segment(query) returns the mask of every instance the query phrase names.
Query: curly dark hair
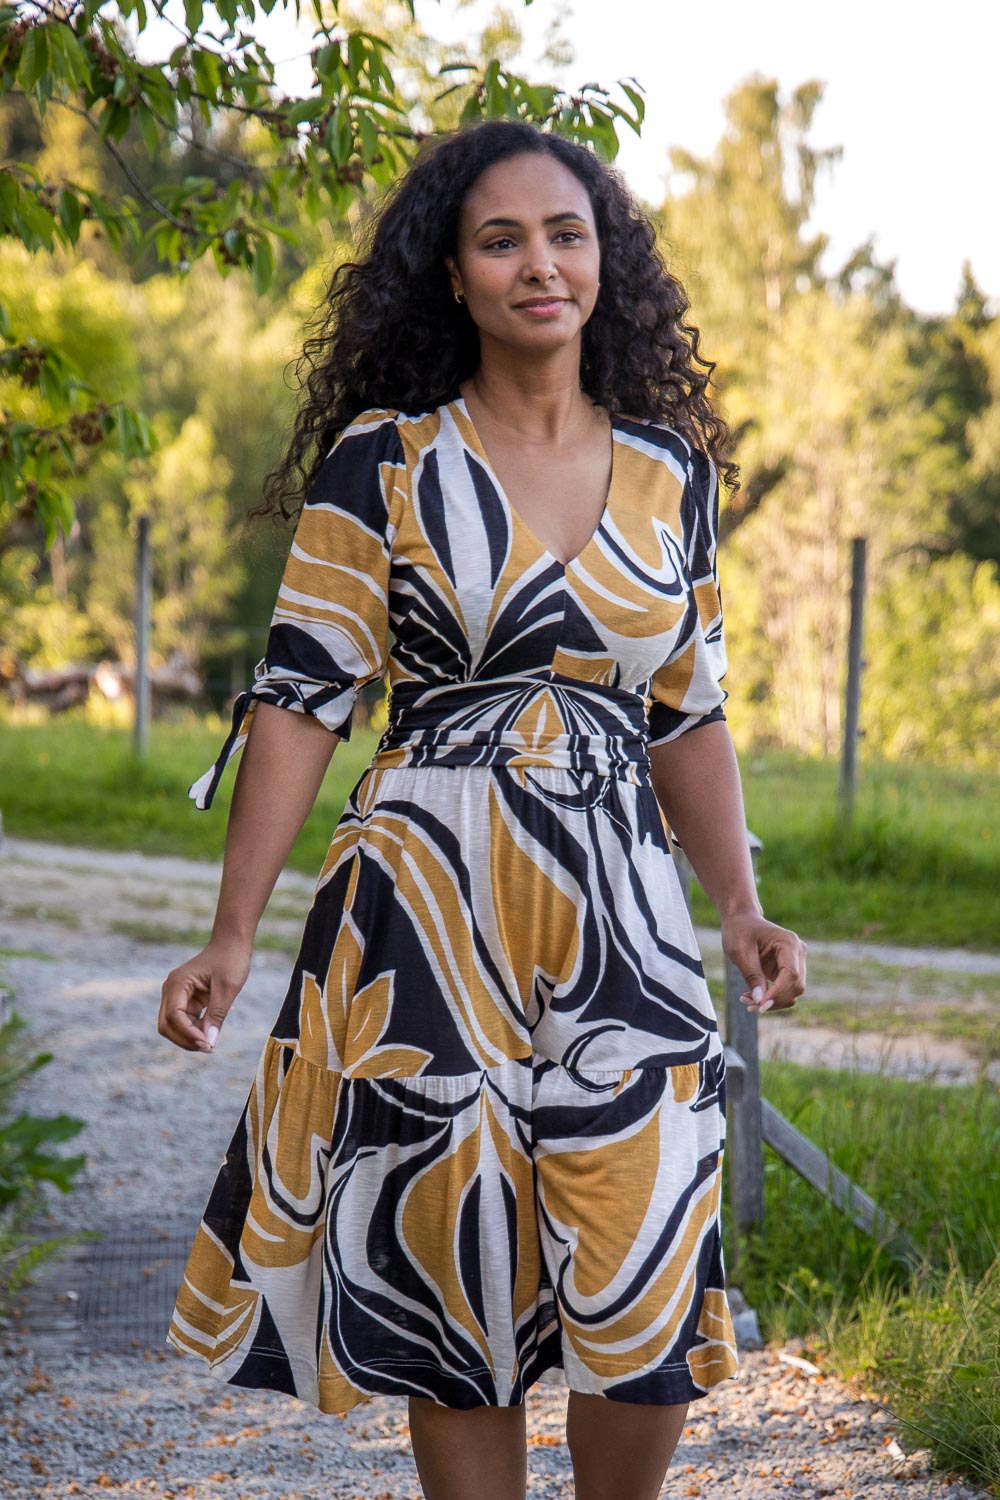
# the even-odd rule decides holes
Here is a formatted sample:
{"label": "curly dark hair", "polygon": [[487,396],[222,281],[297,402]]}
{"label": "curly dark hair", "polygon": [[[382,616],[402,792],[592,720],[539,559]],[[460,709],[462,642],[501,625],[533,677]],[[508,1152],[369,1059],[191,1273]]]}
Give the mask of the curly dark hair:
{"label": "curly dark hair", "polygon": [[601,283],[596,304],[582,331],[580,379],[584,393],[611,413],[667,422],[714,459],[727,487],[738,488],[740,467],[723,456],[733,435],[707,392],[715,364],[699,354],[699,330],[683,320],[690,303],[680,282],[669,272],[657,246],[655,227],[632,195],[620,173],[585,147],[523,121],[489,118],[424,141],[408,171],[395,181],[368,222],[363,258],[335,266],[323,305],[305,327],[312,331],[294,368],[299,388],[306,387],[285,458],[264,480],[263,501],[247,516],[291,520],[338,434],[362,411],[372,407],[421,412],[447,401],[479,365],[479,337],[468,310],[453,297],[444,257],[456,254],[460,211],[466,193],[489,165],[522,153],[548,153],[574,173],[588,192],[600,243]]}

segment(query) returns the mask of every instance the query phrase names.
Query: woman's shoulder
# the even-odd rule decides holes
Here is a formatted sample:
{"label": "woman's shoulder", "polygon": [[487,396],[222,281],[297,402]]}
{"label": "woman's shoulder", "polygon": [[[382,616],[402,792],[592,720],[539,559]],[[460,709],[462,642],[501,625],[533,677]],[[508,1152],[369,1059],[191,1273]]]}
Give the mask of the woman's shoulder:
{"label": "woman's shoulder", "polygon": [[664,418],[637,417],[622,413],[614,417],[616,428],[625,441],[654,460],[666,463],[682,481],[706,461],[707,455],[691,438]]}
{"label": "woman's shoulder", "polygon": [[397,406],[371,406],[357,413],[350,424],[353,429],[392,424],[403,435],[416,429],[426,431],[429,425],[440,425],[442,415],[452,403],[447,398],[422,404],[409,405],[404,408]]}

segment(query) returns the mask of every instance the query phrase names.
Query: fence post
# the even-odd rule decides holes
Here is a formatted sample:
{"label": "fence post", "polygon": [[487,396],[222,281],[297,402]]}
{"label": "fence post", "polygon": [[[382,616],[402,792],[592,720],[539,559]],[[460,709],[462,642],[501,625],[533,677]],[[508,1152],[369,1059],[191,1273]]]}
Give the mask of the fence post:
{"label": "fence post", "polygon": [[[725,1048],[727,1068],[726,1113],[726,1158],[730,1208],[736,1229],[745,1232],[763,1227],[764,1211],[763,1151],[758,1043],[758,1015],[742,1004],[739,998],[747,986],[740,971],[725,957]],[[676,868],[685,900],[690,911],[690,888],[693,871],[679,844],[675,853]],[[749,832],[748,837],[755,878],[757,858],[764,845],[756,835]],[[734,1233],[726,1270],[730,1275],[736,1269],[737,1239]]]}
{"label": "fence post", "polygon": [[151,554],[149,532],[149,516],[144,514],[138,517],[136,572],[135,648],[136,652],[135,690],[134,749],[139,756],[144,757],[148,751],[151,698],[149,668],[151,593]]}
{"label": "fence post", "polygon": [[840,780],[838,795],[841,818],[848,820],[853,812],[856,786],[857,746],[859,735],[861,677],[863,665],[863,616],[866,564],[866,537],[855,537],[852,542],[852,570],[850,600],[850,616],[843,739]]}

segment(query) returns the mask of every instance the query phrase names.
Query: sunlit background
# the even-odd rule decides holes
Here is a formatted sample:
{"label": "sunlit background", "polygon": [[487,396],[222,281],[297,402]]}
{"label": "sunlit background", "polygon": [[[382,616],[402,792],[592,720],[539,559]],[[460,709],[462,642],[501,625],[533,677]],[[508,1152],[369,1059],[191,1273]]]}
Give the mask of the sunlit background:
{"label": "sunlit background", "polygon": [[[824,83],[823,97],[815,115],[814,144],[843,147],[843,159],[819,180],[811,226],[831,237],[824,268],[830,271],[871,235],[878,259],[896,261],[896,280],[907,303],[924,314],[950,311],[959,288],[961,262],[967,258],[983,291],[1000,297],[1000,197],[995,190],[1000,134],[996,71],[1000,48],[1000,6],[965,0],[941,8],[892,0],[845,0],[804,5],[794,0],[717,0],[712,5],[674,3],[670,0],[579,0],[567,5],[539,0],[530,5],[418,0],[417,18],[430,33],[454,45],[456,58],[468,36],[479,33],[500,12],[524,37],[510,64],[530,77],[544,76],[568,86],[593,80],[608,88],[618,79],[635,77],[645,90],[646,116],[641,138],[624,129],[619,163],[636,193],[657,204],[670,184],[667,147],[679,145],[699,155],[710,154],[724,127],[723,98],[752,73],[777,80],[785,92],[810,78]],[[308,89],[310,26],[276,10],[256,28],[271,50],[282,86],[294,94]],[[149,47],[159,33],[172,45],[169,28],[148,29]]]}

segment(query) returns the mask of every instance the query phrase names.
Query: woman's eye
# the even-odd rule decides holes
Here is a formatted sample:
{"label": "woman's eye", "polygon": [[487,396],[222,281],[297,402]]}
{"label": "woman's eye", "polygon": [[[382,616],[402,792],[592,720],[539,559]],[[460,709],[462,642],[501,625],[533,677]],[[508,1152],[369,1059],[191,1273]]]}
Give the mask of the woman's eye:
{"label": "woman's eye", "polygon": [[[488,250],[499,249],[508,244],[513,244],[513,240],[508,236],[503,236],[498,239],[488,243],[485,248]],[[567,234],[574,239],[581,239],[582,237],[578,231],[570,230],[560,231],[556,238],[560,239]]]}

